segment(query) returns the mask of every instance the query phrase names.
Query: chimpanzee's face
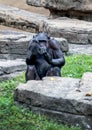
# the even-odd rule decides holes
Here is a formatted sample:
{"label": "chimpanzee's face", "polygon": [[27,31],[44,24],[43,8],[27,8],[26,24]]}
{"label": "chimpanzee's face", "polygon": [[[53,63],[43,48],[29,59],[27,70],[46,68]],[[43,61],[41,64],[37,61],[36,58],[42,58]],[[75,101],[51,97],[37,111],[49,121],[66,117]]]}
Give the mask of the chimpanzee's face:
{"label": "chimpanzee's face", "polygon": [[39,43],[40,47],[44,47],[48,48],[48,44],[49,45],[47,41],[39,41]]}
{"label": "chimpanzee's face", "polygon": [[38,52],[41,54],[45,53],[46,51],[49,46],[48,47],[48,42],[46,41],[39,41],[39,45]]}

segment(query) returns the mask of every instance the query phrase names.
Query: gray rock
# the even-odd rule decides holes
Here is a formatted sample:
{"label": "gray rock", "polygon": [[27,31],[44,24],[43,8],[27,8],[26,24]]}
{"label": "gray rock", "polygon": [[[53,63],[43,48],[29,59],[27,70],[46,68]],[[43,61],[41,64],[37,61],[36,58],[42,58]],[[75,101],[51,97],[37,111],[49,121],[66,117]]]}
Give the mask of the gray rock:
{"label": "gray rock", "polygon": [[92,1],[90,0],[57,0],[59,1],[53,0],[27,0],[27,4],[34,6],[43,7],[48,8],[50,11],[52,16],[53,14],[54,18],[56,15],[59,16],[64,16],[76,18],[80,19],[84,19],[90,21],[92,21]]}
{"label": "gray rock", "polygon": [[1,76],[0,77],[0,82],[7,80],[11,80],[9,79],[14,78],[18,76],[19,76],[24,73],[24,71],[20,71],[18,72],[11,73],[9,74],[5,74]]}
{"label": "gray rock", "polygon": [[89,22],[80,20],[67,18],[61,17],[61,18],[46,20],[44,23],[44,29],[42,29],[50,35],[54,37],[62,37],[68,40],[69,43],[80,44],[92,44],[92,22]]}
{"label": "gray rock", "polygon": [[23,32],[11,31],[10,29],[9,31],[3,30],[5,31],[0,31],[0,59],[16,59],[16,58],[20,59],[24,58],[23,59],[26,57],[26,53],[29,42],[32,38],[34,34]]}
{"label": "gray rock", "polygon": [[92,128],[92,73],[85,73],[82,78],[82,79],[67,78],[61,77],[46,77],[41,81],[29,81],[25,84],[20,84],[16,89],[14,93],[14,99],[20,103],[23,103],[27,105],[31,108],[32,111],[37,112],[43,113],[47,115],[48,115],[48,117],[56,120],[62,123],[62,122],[67,124],[70,125],[74,125],[79,126],[84,129],[87,130],[91,130]]}
{"label": "gray rock", "polygon": [[91,4],[92,6],[92,1],[90,0],[78,0],[80,1],[76,0],[75,1],[73,0],[67,0],[69,1],[65,0],[57,0],[59,1],[53,0],[37,0],[39,1],[33,0],[35,1],[31,0],[27,0],[27,2],[29,5],[38,6],[48,7],[49,9],[52,8],[50,9],[63,10],[69,10],[70,9],[82,11],[92,11],[92,7]]}
{"label": "gray rock", "polygon": [[40,28],[42,28],[43,20],[45,20],[48,18],[45,16],[40,14],[32,13],[28,11],[22,10],[14,7],[2,5],[0,5],[0,24],[2,24],[8,26],[14,27],[19,29],[29,31],[33,33],[35,33],[39,31],[39,30],[43,30]]}
{"label": "gray rock", "polygon": [[19,29],[24,30],[32,32],[36,32],[44,31],[51,35],[53,37],[57,37],[61,38],[62,37],[68,40],[68,42],[72,43],[76,43],[81,44],[79,43],[86,44],[91,44],[92,42],[92,22],[87,22],[79,20],[66,18],[65,17],[61,18],[53,19],[49,19],[45,16],[39,14],[39,15],[37,14],[15,8],[6,6],[0,6],[0,17],[1,21],[0,23],[8,26],[12,26],[17,28],[21,28]]}
{"label": "gray rock", "polygon": [[87,45],[83,45],[73,44],[69,44],[69,51],[67,53],[68,55],[77,54],[83,54],[92,55],[92,45],[91,44]]}
{"label": "gray rock", "polygon": [[69,44],[67,40],[68,39],[62,38],[55,38],[59,43],[60,47],[62,51],[63,52],[67,53],[69,50]]}
{"label": "gray rock", "polygon": [[18,75],[18,73],[19,75],[21,71],[22,72],[26,70],[26,64],[24,60],[20,59],[15,59],[17,60],[0,60],[0,81],[4,80],[9,79],[12,77],[14,77]]}

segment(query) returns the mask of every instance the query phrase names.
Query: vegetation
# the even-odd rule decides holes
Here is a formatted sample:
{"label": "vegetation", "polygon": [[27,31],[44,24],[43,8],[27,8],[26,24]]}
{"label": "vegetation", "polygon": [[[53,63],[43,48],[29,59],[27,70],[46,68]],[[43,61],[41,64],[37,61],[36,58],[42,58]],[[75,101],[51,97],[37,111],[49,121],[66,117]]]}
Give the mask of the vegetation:
{"label": "vegetation", "polygon": [[70,77],[77,78],[81,78],[84,72],[92,72],[92,56],[90,55],[72,55],[74,56],[69,56],[65,57],[66,61],[66,64],[65,65],[62,69],[62,76]]}
{"label": "vegetation", "polygon": [[[13,94],[14,90],[19,83],[20,82],[25,82],[24,75],[23,73],[22,75],[8,81],[2,82],[0,84],[0,130],[79,130],[78,128],[72,127],[70,128],[64,125],[55,123],[51,121],[48,121],[45,117],[38,115],[33,114],[28,108],[24,108],[20,105],[15,105],[14,101],[13,100]],[[82,55],[79,55],[75,56],[70,56],[66,57],[66,64],[63,68],[62,71],[62,75],[64,76],[80,78],[85,71],[91,71],[92,73],[92,56]]]}

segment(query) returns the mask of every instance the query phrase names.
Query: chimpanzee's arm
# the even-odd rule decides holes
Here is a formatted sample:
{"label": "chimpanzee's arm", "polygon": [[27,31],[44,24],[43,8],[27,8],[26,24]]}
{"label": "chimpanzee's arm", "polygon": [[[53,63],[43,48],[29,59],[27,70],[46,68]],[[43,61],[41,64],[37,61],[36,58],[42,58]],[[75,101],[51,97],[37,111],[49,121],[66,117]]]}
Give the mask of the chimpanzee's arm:
{"label": "chimpanzee's arm", "polygon": [[63,67],[65,63],[65,59],[63,54],[61,50],[59,44],[58,46],[59,43],[54,39],[50,41],[50,47],[52,51],[52,57],[47,51],[44,55],[46,59],[51,65],[61,67],[62,65]]}
{"label": "chimpanzee's arm", "polygon": [[52,60],[51,59],[51,64],[57,66],[61,66],[59,67],[64,66],[65,62],[64,56],[62,52],[60,51],[62,50],[58,50],[58,49],[54,51],[53,54],[54,56]]}
{"label": "chimpanzee's arm", "polygon": [[61,51],[60,50],[56,50],[53,52],[54,54],[53,53],[54,57],[52,59],[49,53],[48,52],[44,54],[45,57],[48,62],[49,63],[54,66],[58,66],[59,67],[64,66],[65,62],[64,56],[63,55]]}

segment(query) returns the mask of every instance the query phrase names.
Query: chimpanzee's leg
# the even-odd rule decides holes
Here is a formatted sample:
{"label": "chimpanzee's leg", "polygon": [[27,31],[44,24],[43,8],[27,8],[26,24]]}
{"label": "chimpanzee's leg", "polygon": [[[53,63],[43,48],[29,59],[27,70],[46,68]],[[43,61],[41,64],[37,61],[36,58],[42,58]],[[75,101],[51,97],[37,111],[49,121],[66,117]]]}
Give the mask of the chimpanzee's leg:
{"label": "chimpanzee's leg", "polygon": [[58,67],[53,67],[51,68],[47,71],[46,76],[61,76],[61,69]]}
{"label": "chimpanzee's leg", "polygon": [[28,65],[27,68],[25,75],[25,77],[26,81],[31,80],[39,80],[40,79],[37,73],[36,69],[34,65]]}

